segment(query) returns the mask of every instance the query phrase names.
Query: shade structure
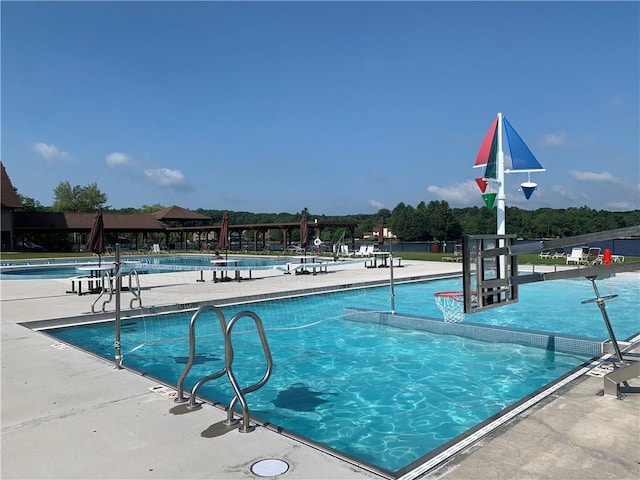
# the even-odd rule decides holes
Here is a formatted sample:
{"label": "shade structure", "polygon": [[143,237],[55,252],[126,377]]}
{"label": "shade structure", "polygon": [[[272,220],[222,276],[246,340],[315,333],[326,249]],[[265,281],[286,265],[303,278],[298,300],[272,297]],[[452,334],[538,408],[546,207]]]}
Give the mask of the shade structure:
{"label": "shade structure", "polygon": [[308,245],[308,219],[306,214],[303,216],[301,220],[300,227],[300,241],[301,247],[306,248]]}
{"label": "shade structure", "polygon": [[103,211],[101,207],[97,207],[94,220],[87,243],[87,250],[88,250],[98,255],[99,259],[99,263],[101,263],[101,255],[105,253],[104,228]]}
{"label": "shade structure", "polygon": [[380,247],[384,242],[384,217],[380,216],[379,218],[378,233],[378,237],[377,242]]}
{"label": "shade structure", "polygon": [[228,250],[230,246],[229,243],[229,215],[226,211],[223,216],[221,228],[216,249],[219,250]]}

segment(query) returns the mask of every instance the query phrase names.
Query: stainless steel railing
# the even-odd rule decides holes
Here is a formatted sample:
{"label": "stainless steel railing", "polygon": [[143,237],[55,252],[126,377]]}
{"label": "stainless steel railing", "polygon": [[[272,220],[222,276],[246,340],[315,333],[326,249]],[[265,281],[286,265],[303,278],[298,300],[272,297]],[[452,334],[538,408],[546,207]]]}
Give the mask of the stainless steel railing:
{"label": "stainless steel railing", "polygon": [[[197,310],[191,318],[189,325],[189,357],[186,365],[177,382],[177,395],[174,401],[178,403],[188,403],[188,409],[194,410],[200,407],[196,400],[198,390],[204,383],[221,377],[226,374],[235,394],[228,406],[227,413],[226,425],[234,425],[240,421],[234,418],[234,408],[239,401],[242,409],[242,423],[238,430],[244,433],[252,431],[256,428],[249,424],[249,409],[245,394],[255,391],[265,385],[270,377],[273,367],[272,357],[261,320],[256,313],[248,311],[242,311],[237,313],[227,322],[222,311],[217,307],[210,305],[204,305]],[[221,333],[224,340],[225,362],[224,367],[218,371],[200,378],[192,388],[188,400],[184,394],[184,383],[194,363],[196,352],[196,340],[195,327],[198,320],[206,311],[215,313],[220,324]],[[232,331],[237,322],[246,317],[253,320],[257,328],[266,362],[265,372],[260,380],[252,385],[242,388],[239,384],[233,370],[234,351],[232,339]]]}

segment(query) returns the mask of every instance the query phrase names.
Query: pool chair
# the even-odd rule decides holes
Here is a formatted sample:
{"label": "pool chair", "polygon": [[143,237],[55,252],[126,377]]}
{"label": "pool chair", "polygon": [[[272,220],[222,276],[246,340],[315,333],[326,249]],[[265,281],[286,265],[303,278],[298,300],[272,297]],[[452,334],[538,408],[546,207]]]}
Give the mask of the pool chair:
{"label": "pool chair", "polygon": [[539,257],[539,258],[543,259],[544,258],[551,258],[551,251],[549,250],[544,250],[540,252]]}
{"label": "pool chair", "polygon": [[161,253],[160,246],[159,244],[153,244],[152,249],[149,253],[154,254],[159,254]]}
{"label": "pool chair", "polygon": [[553,259],[558,259],[567,257],[563,249],[557,249],[552,256]]}
{"label": "pool chair", "polygon": [[585,265],[594,265],[602,263],[602,259],[600,255],[601,249],[600,247],[593,247],[589,249],[587,255],[583,259],[581,263]]}
{"label": "pool chair", "polygon": [[572,249],[571,253],[566,257],[566,264],[571,264],[580,265],[583,261],[585,257],[583,255],[583,248],[581,247],[577,247]]}
{"label": "pool chair", "polygon": [[461,262],[463,258],[463,254],[462,245],[456,245],[455,247],[455,251],[453,252],[453,256],[448,256],[442,257],[442,260],[447,261]]}

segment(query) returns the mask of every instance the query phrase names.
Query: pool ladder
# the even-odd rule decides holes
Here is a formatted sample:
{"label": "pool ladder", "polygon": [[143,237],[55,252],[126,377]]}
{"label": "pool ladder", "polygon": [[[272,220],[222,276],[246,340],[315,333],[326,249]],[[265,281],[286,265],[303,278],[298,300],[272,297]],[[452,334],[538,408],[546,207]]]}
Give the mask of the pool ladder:
{"label": "pool ladder", "polygon": [[[211,305],[204,305],[193,314],[189,326],[189,357],[186,365],[177,383],[177,395],[174,401],[178,403],[188,403],[188,408],[192,410],[199,409],[201,404],[196,403],[197,392],[204,383],[218,378],[226,374],[235,394],[227,409],[227,418],[223,423],[228,426],[237,424],[239,420],[234,418],[234,408],[239,400],[242,410],[242,423],[238,431],[245,433],[253,431],[256,427],[249,425],[249,408],[244,395],[257,390],[266,384],[271,375],[273,365],[271,354],[261,320],[256,313],[248,311],[242,311],[235,314],[227,323],[223,313],[219,308]],[[192,388],[188,400],[184,395],[184,382],[194,363],[196,351],[196,343],[195,326],[198,318],[206,312],[212,312],[217,315],[224,338],[225,352],[225,364],[222,369],[199,379]],[[253,320],[257,327],[266,361],[266,369],[262,378],[257,383],[241,389],[233,372],[234,351],[231,336],[234,325],[243,317],[248,317]]]}
{"label": "pool ladder", "polygon": [[[120,275],[119,271],[112,277],[109,271],[103,271],[101,279],[102,290],[91,306],[92,313],[95,313],[95,306],[103,295],[107,292],[108,298],[102,302],[102,312],[105,312],[105,307],[113,299],[115,288],[112,281],[116,280]],[[128,279],[129,290],[133,297],[130,301],[129,308],[133,309],[134,302],[138,302],[138,308],[142,307],[141,291],[138,273],[135,269],[129,270]]]}

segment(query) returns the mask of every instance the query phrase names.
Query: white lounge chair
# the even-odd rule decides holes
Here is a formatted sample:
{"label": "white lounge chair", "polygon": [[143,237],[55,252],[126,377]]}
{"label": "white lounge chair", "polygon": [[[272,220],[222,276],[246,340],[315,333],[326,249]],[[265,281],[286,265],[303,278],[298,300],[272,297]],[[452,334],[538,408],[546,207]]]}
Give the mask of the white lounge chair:
{"label": "white lounge chair", "polygon": [[572,249],[571,253],[566,258],[566,264],[572,264],[580,265],[583,261],[584,258],[583,253],[583,248],[581,247],[577,247]]}
{"label": "white lounge chair", "polygon": [[364,245],[361,245],[359,249],[359,250],[354,253],[354,256],[358,257],[359,256],[367,256],[369,255],[368,250],[368,246]]}
{"label": "white lounge chair", "polygon": [[563,249],[559,249],[555,251],[555,252],[552,256],[553,259],[556,259],[565,258],[566,255]]}
{"label": "white lounge chair", "polygon": [[153,244],[152,249],[150,253],[153,254],[159,254],[161,253],[160,246],[159,244]]}
{"label": "white lounge chair", "polygon": [[539,257],[540,258],[551,258],[551,254],[550,250],[544,250],[540,252]]}

